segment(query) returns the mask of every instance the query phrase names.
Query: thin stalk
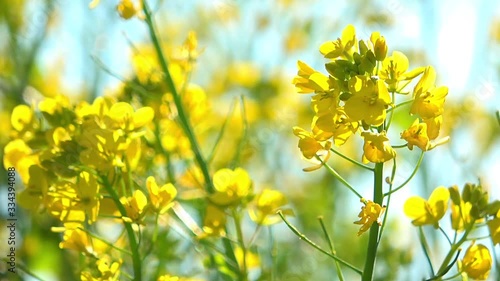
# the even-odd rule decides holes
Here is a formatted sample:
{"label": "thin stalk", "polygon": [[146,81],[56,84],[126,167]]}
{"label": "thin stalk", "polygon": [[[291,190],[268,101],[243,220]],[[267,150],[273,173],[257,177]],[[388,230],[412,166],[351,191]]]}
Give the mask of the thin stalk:
{"label": "thin stalk", "polygon": [[215,143],[211,152],[207,158],[207,163],[211,163],[215,155],[215,153],[220,142],[223,136],[227,126],[229,120],[234,111],[236,102],[234,99],[230,106],[230,108],[222,125],[221,129],[218,134],[216,138]]}
{"label": "thin stalk", "polygon": [[406,181],[396,188],[388,192],[383,194],[384,197],[396,192],[402,188],[414,177],[418,170],[422,162],[424,154],[424,151],[422,151],[418,161],[412,173]]}
{"label": "thin stalk", "polygon": [[248,134],[248,123],[246,111],[245,100],[243,95],[240,96],[241,112],[241,117],[243,124],[243,131],[241,139],[238,145],[238,148],[230,166],[234,168],[238,166],[240,161],[241,156],[241,152],[243,151],[245,143],[247,142]]}
{"label": "thin stalk", "polygon": [[367,165],[361,163],[339,152],[332,148],[329,150],[338,155],[342,158],[362,168],[372,171],[374,171],[374,168]]}
{"label": "thin stalk", "polygon": [[407,101],[406,101],[398,104],[393,107],[392,107],[388,109],[387,109],[386,113],[388,113],[398,108],[411,103],[415,100],[412,99]]}
{"label": "thin stalk", "polygon": [[455,253],[466,240],[467,242],[467,237],[471,230],[472,230],[473,224],[470,224],[470,225],[466,230],[462,237],[461,237],[459,241],[452,245],[447,255],[443,261],[437,273],[437,276],[443,276],[445,272],[444,271],[449,265],[449,264]]}
{"label": "thin stalk", "polygon": [[425,237],[422,227],[419,227],[419,239],[421,243],[420,243],[425,256],[430,268],[431,274],[431,276],[434,276],[434,269],[429,254],[429,246]]}
{"label": "thin stalk", "polygon": [[344,179],[330,166],[328,164],[318,157],[317,157],[332,175],[338,180],[351,190],[358,198],[362,198],[361,194],[360,194]]}
{"label": "thin stalk", "polygon": [[167,58],[164,55],[157,34],[150,9],[146,0],[143,0],[143,11],[145,15],[145,20],[147,24],[152,42],[153,42],[158,59],[165,76],[165,81],[173,96],[174,102],[176,106],[181,126],[190,143],[197,162],[204,176],[207,191],[213,194],[214,188],[210,176],[207,163],[202,155],[198,142],[194,134],[191,123],[187,116],[179,94],[169,71]]}
{"label": "thin stalk", "polygon": [[118,247],[111,243],[101,238],[95,234],[94,234],[88,230],[82,227],[77,228],[83,231],[93,238],[97,239],[111,248],[112,248],[122,253],[132,256],[132,254],[131,252]]}
{"label": "thin stalk", "polygon": [[443,235],[444,235],[448,242],[450,246],[453,244],[451,240],[444,230],[443,231],[442,227],[439,227],[439,229]]}
{"label": "thin stalk", "polygon": [[[133,267],[134,275],[134,281],[142,281],[142,271],[141,267],[142,267],[141,261],[138,244],[131,223],[123,221],[127,234],[132,254]],[[110,195],[119,211],[122,216],[126,218],[127,214],[126,209],[120,201],[120,199],[113,187],[108,180],[106,176],[101,177],[105,188]]]}
{"label": "thin stalk", "polygon": [[[325,236],[325,240],[327,241],[330,248],[330,251],[332,255],[336,255],[336,253],[333,242],[327,230],[322,217],[318,217],[318,219],[319,221]],[[344,277],[338,261],[336,260],[334,260],[336,268],[336,271],[340,281],[344,281]]]}
{"label": "thin stalk", "polygon": [[241,220],[240,216],[237,212],[237,211],[233,209],[232,213],[234,219],[235,227],[237,234],[237,238],[239,243],[242,250],[243,257],[242,258],[242,264],[240,270],[240,280],[244,281],[248,280],[247,264],[246,255],[247,251],[244,240],[241,224]]}
{"label": "thin stalk", "polygon": [[[372,281],[373,277],[374,270],[376,259],[378,244],[379,225],[375,222],[370,229],[368,247],[364,270],[363,269],[362,281]],[[382,205],[383,197],[383,163],[375,163],[374,182],[374,198],[373,202]]]}
{"label": "thin stalk", "polygon": [[343,265],[346,266],[354,271],[362,276],[363,272],[362,271],[349,263],[338,257],[326,251],[312,241],[306,236],[300,232],[292,225],[288,221],[284,216],[281,210],[277,212],[277,213],[292,232],[300,238],[298,239],[300,239],[304,241],[314,248],[337,261]]}

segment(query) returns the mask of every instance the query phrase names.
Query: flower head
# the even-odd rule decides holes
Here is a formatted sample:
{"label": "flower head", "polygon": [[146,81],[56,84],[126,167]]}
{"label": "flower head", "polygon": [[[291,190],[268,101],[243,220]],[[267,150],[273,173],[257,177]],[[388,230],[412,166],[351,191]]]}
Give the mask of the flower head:
{"label": "flower head", "polygon": [[353,223],[362,225],[360,229],[357,234],[359,236],[365,232],[371,227],[374,222],[376,222],[381,225],[380,217],[384,212],[386,208],[381,206],[378,204],[366,199],[362,198],[361,202],[365,204],[361,209],[361,212],[357,216],[361,219]]}
{"label": "flower head", "polygon": [[462,270],[471,278],[479,280],[486,280],[490,272],[492,265],[492,258],[490,253],[487,247],[481,244],[475,244],[473,243],[467,250],[462,261]]}
{"label": "flower head", "polygon": [[431,194],[428,201],[418,196],[411,197],[405,202],[404,207],[404,212],[408,217],[412,219],[412,224],[416,226],[420,226],[429,224],[435,226],[433,227],[438,228],[439,224],[439,220],[443,217],[448,207],[448,202],[450,197],[450,193],[448,189],[442,186],[435,189]]}
{"label": "flower head", "polygon": [[361,134],[364,138],[364,142],[363,151],[364,151],[363,158],[363,162],[366,163],[370,162],[375,163],[382,163],[388,161],[396,156],[396,152],[391,146],[387,137],[384,132],[380,134],[373,133],[369,132],[364,132]]}
{"label": "flower head", "polygon": [[173,200],[177,194],[176,188],[170,183],[165,184],[161,187],[158,187],[155,178],[150,176],[146,179],[146,184],[149,194],[150,201],[153,209],[161,214],[165,213],[169,208],[173,206]]}
{"label": "flower head", "polygon": [[252,187],[252,183],[250,177],[246,171],[241,168],[237,168],[233,170],[225,168],[217,171],[213,176],[213,180],[215,191],[210,197],[210,201],[215,204],[219,206],[225,206],[236,205],[240,203],[244,198],[248,196],[250,192]]}
{"label": "flower head", "polygon": [[442,114],[444,110],[444,105],[445,99],[448,93],[448,88],[444,86],[438,87],[436,88],[434,84],[435,83],[436,75],[434,68],[430,67],[426,68],[424,73],[422,77],[415,87],[414,92],[414,101],[411,108],[410,113],[420,115],[424,119],[433,118],[438,116]]}
{"label": "flower head", "polygon": [[401,138],[406,140],[408,143],[408,148],[412,151],[414,144],[418,147],[423,151],[428,150],[429,146],[429,138],[427,135],[427,123],[420,123],[417,118],[410,127],[406,130],[401,133]]}
{"label": "flower head", "polygon": [[344,108],[347,115],[354,121],[362,120],[367,124],[377,126],[382,124],[386,116],[386,106],[392,102],[387,88],[382,80],[378,80],[374,82],[371,78],[359,75],[351,78],[349,81],[349,89],[353,95],[346,101]]}
{"label": "flower head", "polygon": [[255,197],[255,203],[253,207],[249,209],[250,218],[254,221],[259,224],[266,225],[274,224],[280,221],[280,218],[276,214],[279,208],[286,204],[287,201],[283,193],[276,190],[265,189]]}

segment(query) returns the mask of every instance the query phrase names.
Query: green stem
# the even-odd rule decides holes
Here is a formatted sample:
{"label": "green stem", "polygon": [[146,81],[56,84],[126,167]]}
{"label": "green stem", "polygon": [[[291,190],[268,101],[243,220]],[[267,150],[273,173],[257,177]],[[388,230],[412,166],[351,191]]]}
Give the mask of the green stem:
{"label": "green stem", "polygon": [[375,169],[367,165],[361,163],[339,152],[332,148],[329,150],[338,155],[342,158],[362,168],[372,171]]}
{"label": "green stem", "polygon": [[326,255],[330,257],[359,274],[362,275],[363,273],[362,271],[349,263],[338,257],[326,251],[320,247],[306,236],[300,232],[292,225],[288,221],[284,216],[281,210],[277,212],[277,213],[293,233],[299,237],[299,239],[300,239],[304,241],[314,248]]}
{"label": "green stem", "polygon": [[454,256],[455,253],[466,240],[467,242],[467,237],[470,232],[471,231],[474,224],[470,224],[470,225],[466,230],[461,239],[451,246],[451,247],[447,255],[443,261],[436,275],[438,276],[442,276],[447,272],[443,272],[449,265],[450,262]]}
{"label": "green stem", "polygon": [[425,237],[425,235],[421,226],[417,229],[419,229],[419,238],[421,246],[425,256],[430,268],[432,277],[434,274],[434,270],[431,259],[430,260],[429,250],[429,246]]}
{"label": "green stem", "polygon": [[396,105],[395,106],[388,109],[387,109],[386,113],[388,113],[400,107],[413,102],[413,99],[406,101]]}
{"label": "green stem", "polygon": [[241,225],[241,221],[240,214],[237,213],[237,211],[233,209],[232,213],[234,220],[236,230],[237,234],[237,238],[242,250],[243,257],[242,258],[242,264],[240,270],[240,276],[239,280],[244,281],[248,281],[247,264],[246,257],[247,249],[246,249],[242,230]]}
{"label": "green stem", "polygon": [[[389,193],[389,196],[387,198],[386,205],[386,209],[384,213],[384,218],[383,218],[381,227],[379,232],[379,236],[378,240],[381,241],[383,232],[385,228],[388,215],[389,208],[391,199],[391,195]],[[397,168],[397,163],[396,158],[393,158],[393,166],[391,174],[390,182],[389,187],[389,192],[391,192],[393,185],[393,183],[395,176]]]}
{"label": "green stem", "polygon": [[[336,255],[336,253],[333,242],[331,239],[329,234],[327,230],[322,217],[318,217],[318,219],[319,221],[325,236],[325,238],[329,245],[331,254],[334,255]],[[336,271],[340,281],[344,281],[344,277],[338,261],[336,260],[334,260],[336,268]]]}
{"label": "green stem", "polygon": [[179,94],[169,71],[167,58],[164,55],[160,44],[152,17],[152,15],[146,0],[143,0],[143,11],[145,15],[145,20],[147,24],[152,42],[153,42],[158,59],[165,76],[165,81],[172,94],[178,113],[178,115],[182,128],[190,143],[197,162],[203,174],[206,184],[206,188],[209,193],[213,193],[214,189],[210,176],[207,163],[203,157],[197,140],[195,136],[191,125],[186,113]]}
{"label": "green stem", "polygon": [[[367,255],[364,268],[362,277],[362,281],[371,281],[373,278],[374,269],[376,260],[377,250],[379,242],[378,240],[379,226],[376,222],[370,228],[368,247]],[[374,182],[374,198],[373,202],[382,205],[383,198],[383,194],[382,190],[383,186],[383,163],[375,163]]]}
{"label": "green stem", "polygon": [[402,188],[414,177],[420,166],[422,162],[424,154],[424,151],[422,151],[418,161],[412,173],[406,181],[396,188],[390,191],[383,194],[384,197],[396,192]]}
{"label": "green stem", "polygon": [[321,159],[322,158],[317,157],[327,169],[333,176],[347,187],[355,194],[359,197],[357,198],[362,198],[361,194],[358,193],[348,182],[337,173],[334,169]]}
{"label": "green stem", "polygon": [[[127,233],[132,254],[133,265],[134,275],[134,281],[142,281],[141,264],[141,260],[139,252],[138,244],[136,239],[134,231],[131,224],[122,220],[125,227]],[[120,201],[120,199],[113,187],[108,181],[107,177],[103,176],[101,178],[106,190],[111,196],[122,217],[126,217],[127,215],[126,209]]]}

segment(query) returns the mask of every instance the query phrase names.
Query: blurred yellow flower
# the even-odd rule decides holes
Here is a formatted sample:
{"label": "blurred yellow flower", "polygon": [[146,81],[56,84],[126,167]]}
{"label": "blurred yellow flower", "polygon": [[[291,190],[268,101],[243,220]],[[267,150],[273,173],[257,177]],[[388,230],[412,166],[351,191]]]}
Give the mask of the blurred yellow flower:
{"label": "blurred yellow flower", "polygon": [[284,194],[279,191],[269,189],[265,189],[257,195],[254,200],[254,204],[249,208],[249,214],[251,219],[258,224],[267,225],[274,224],[281,221],[280,217],[276,213],[281,206],[287,204],[287,200],[284,195]]}
{"label": "blurred yellow flower", "polygon": [[151,176],[146,179],[146,184],[149,195],[150,201],[153,209],[161,214],[165,213],[167,210],[173,206],[173,199],[177,196],[177,191],[173,184],[169,183],[166,184],[161,187],[158,186],[154,177]]}
{"label": "blurred yellow flower", "polygon": [[205,216],[203,224],[203,228],[204,234],[200,238],[207,236],[225,236],[226,216],[224,211],[218,207],[212,204],[208,204],[205,212]]}
{"label": "blurred yellow flower", "polygon": [[467,250],[462,261],[462,270],[471,278],[479,280],[486,280],[490,272],[492,265],[492,258],[488,248],[481,244],[477,244],[473,243]]}
{"label": "blurred yellow flower", "polygon": [[90,224],[96,221],[98,213],[99,213],[100,201],[101,196],[99,194],[100,185],[99,185],[95,176],[84,171],[80,173],[76,186],[76,191],[77,195],[75,208],[79,209],[85,212],[87,220]]}
{"label": "blurred yellow flower", "polygon": [[121,0],[117,6],[116,8],[121,18],[122,17],[124,19],[129,19],[133,17],[137,12],[137,10],[132,0]]}
{"label": "blurred yellow flower", "polygon": [[74,250],[81,253],[88,254],[92,254],[93,252],[92,242],[92,238],[83,230],[79,228],[72,229],[65,229],[63,237],[63,241],[58,244],[61,249],[69,249]]}
{"label": "blurred yellow flower", "polygon": [[432,225],[436,228],[440,227],[439,226],[439,221],[444,215],[448,208],[448,202],[450,197],[450,193],[448,189],[442,186],[439,186],[432,192],[428,201],[418,196],[411,197],[405,202],[404,207],[404,212],[408,217],[412,219],[412,224],[416,226],[428,225],[428,224]]}
{"label": "blurred yellow flower", "polygon": [[427,151],[429,147],[429,138],[427,135],[427,123],[420,123],[418,117],[410,127],[401,133],[401,139],[407,140],[408,144],[407,145],[410,150],[413,150],[413,146],[415,145],[423,151]]}
{"label": "blurred yellow flower", "polygon": [[359,220],[353,223],[356,224],[362,225],[360,229],[357,234],[359,236],[365,232],[371,227],[374,222],[377,222],[380,226],[381,224],[380,218],[385,211],[386,207],[383,207],[378,204],[366,199],[362,198],[360,200],[364,205],[361,209],[360,213],[358,214]]}
{"label": "blurred yellow flower", "polygon": [[226,206],[237,205],[242,202],[240,201],[249,195],[252,187],[252,183],[250,177],[246,171],[241,168],[237,168],[233,170],[225,168],[219,170],[214,174],[213,179],[213,183],[215,188],[215,192],[208,199],[213,203],[219,206]]}
{"label": "blurred yellow flower", "polygon": [[29,126],[32,122],[34,113],[32,108],[26,105],[17,105],[13,110],[11,116],[11,124],[13,129],[20,132],[25,130],[29,128]]}
{"label": "blurred yellow flower", "polygon": [[369,162],[376,163],[382,163],[388,161],[396,156],[396,152],[391,146],[385,132],[379,134],[370,132],[364,132],[360,134],[364,139],[363,153],[362,160],[364,164]]}
{"label": "blurred yellow flower", "polygon": [[461,199],[460,204],[461,205],[456,205],[452,200],[451,207],[451,215],[452,229],[459,231],[463,231],[465,227],[474,221],[470,213],[472,206],[471,202],[465,202]]}
{"label": "blurred yellow flower", "polygon": [[353,95],[346,101],[344,107],[346,114],[350,117],[352,121],[359,121],[363,120],[366,124],[377,126],[382,124],[386,116],[386,106],[391,103],[391,98],[384,82],[380,79],[374,82],[371,78],[359,75],[351,78],[349,81],[349,89]]}
{"label": "blurred yellow flower", "polygon": [[494,219],[487,221],[487,223],[491,238],[494,245],[500,243],[500,210],[499,210],[496,215]]}
{"label": "blurred yellow flower", "polygon": [[123,220],[127,222],[138,222],[142,217],[143,211],[147,204],[147,199],[143,192],[139,190],[136,190],[131,197],[123,197],[119,200],[123,205],[126,211],[126,217],[123,217]]}

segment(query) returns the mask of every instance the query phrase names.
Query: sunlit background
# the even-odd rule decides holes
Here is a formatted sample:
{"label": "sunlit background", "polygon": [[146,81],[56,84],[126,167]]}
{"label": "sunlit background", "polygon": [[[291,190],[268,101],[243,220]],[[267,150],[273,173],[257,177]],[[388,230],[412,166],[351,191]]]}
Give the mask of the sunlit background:
{"label": "sunlit background", "polygon": [[[450,143],[426,154],[420,171],[407,187],[393,197],[388,219],[389,224],[380,247],[379,280],[421,280],[423,272],[429,272],[419,244],[416,230],[402,212],[403,203],[411,194],[426,197],[438,185],[462,187],[465,182],[480,182],[489,188],[491,197],[500,199],[500,125],[495,118],[495,112],[500,109],[500,1],[484,1],[398,1],[297,1],[291,0],[269,1],[218,0],[212,1],[151,1],[162,38],[168,46],[180,45],[191,30],[196,32],[202,50],[190,80],[205,89],[215,116],[222,122],[234,102],[244,95],[249,137],[242,151],[242,166],[248,169],[257,190],[269,186],[285,192],[296,215],[291,221],[304,233],[316,241],[322,241],[322,232],[316,217],[323,216],[332,233],[338,255],[358,266],[362,265],[368,237],[356,237],[358,226],[354,225],[360,207],[359,200],[324,170],[305,173],[301,169],[312,165],[301,156],[291,126],[309,127],[311,112],[308,95],[298,95],[291,82],[297,71],[296,60],[303,60],[319,71],[326,62],[317,49],[323,42],[336,39],[347,24],[355,25],[358,39],[368,39],[372,31],[380,31],[386,38],[390,53],[395,50],[404,52],[410,60],[410,68],[425,65],[435,66],[438,84],[450,87],[445,109],[443,134],[451,137]],[[26,1],[0,0],[0,95],[2,102],[1,142],[3,147],[8,140],[8,112],[18,103],[32,104],[41,98],[44,91],[69,95],[75,100],[84,99],[89,101],[98,96],[115,94],[123,88],[123,81],[133,76],[132,54],[150,44],[146,26],[138,17],[127,21],[116,16],[116,1],[103,1],[96,9],[88,9],[89,1],[40,0]],[[299,240],[283,224],[272,227],[278,256],[276,280],[333,280],[335,273],[332,261]],[[23,245],[19,255],[31,269],[46,280],[57,280],[62,271],[60,262],[66,258],[57,252],[57,235],[43,232],[51,228],[48,221],[41,221],[42,227],[34,226],[29,214],[20,210],[23,220],[18,236]],[[372,198],[372,178],[341,159],[333,157],[331,164],[367,198]],[[397,182],[403,182],[412,171],[420,153],[414,151],[400,154],[402,159],[396,177]],[[242,137],[241,104],[237,102],[227,143]],[[438,265],[445,254],[445,239],[429,228],[430,247],[444,251],[431,257]],[[362,143],[353,141],[342,150],[360,160]],[[213,167],[226,165],[225,149],[220,149]],[[271,234],[264,230],[255,242],[266,246]],[[190,265],[170,269],[180,274],[189,274]],[[490,278],[496,281],[500,267],[497,261]],[[202,148],[207,155],[211,143],[203,143]],[[177,252],[188,247],[181,241]],[[6,194],[1,192],[1,202],[6,202]],[[5,243],[1,243],[0,248],[3,257]],[[346,273],[347,280],[357,278]],[[4,217],[5,208],[1,208],[0,213]],[[400,136],[392,136],[397,143]]]}

